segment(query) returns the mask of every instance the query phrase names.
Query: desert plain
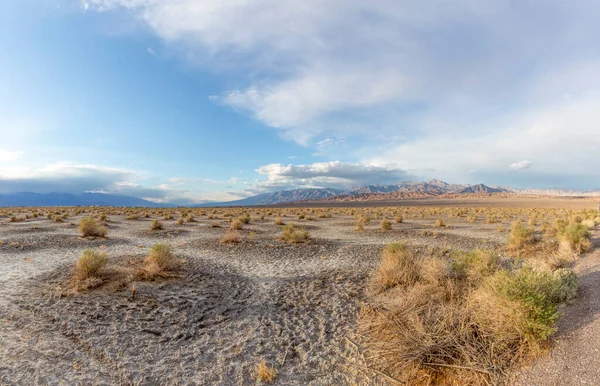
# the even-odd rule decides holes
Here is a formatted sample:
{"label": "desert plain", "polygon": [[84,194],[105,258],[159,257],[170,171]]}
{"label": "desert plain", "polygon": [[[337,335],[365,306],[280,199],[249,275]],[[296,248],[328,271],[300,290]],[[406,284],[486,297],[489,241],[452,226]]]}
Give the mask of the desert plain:
{"label": "desert plain", "polygon": [[[583,200],[533,199],[525,200],[490,200],[396,202],[367,207],[363,205],[223,208],[183,208],[169,209],[92,207],[2,208],[0,219],[0,385],[254,385],[270,383],[280,385],[369,385],[443,383],[443,378],[401,380],[394,371],[375,366],[359,323],[361,310],[373,302],[372,280],[386,245],[400,242],[417,255],[451,261],[455,252],[485,249],[504,256],[514,221],[521,222],[542,240],[547,231],[544,227],[559,218],[594,217],[596,202]],[[483,375],[472,382],[536,384],[582,384],[600,379],[592,367],[599,354],[584,346],[600,309],[594,299],[597,256],[589,250],[572,263],[581,284],[577,298],[561,305],[557,334],[549,339],[544,354],[498,377]],[[168,274],[141,280],[133,273],[156,243],[169,245],[178,265]],[[85,250],[101,251],[108,259],[104,275],[90,285],[80,287],[73,279],[76,262]],[[562,359],[561,367],[549,361],[549,353],[565,347],[564,339],[580,339],[581,360]],[[82,219],[92,216],[106,231],[105,237],[83,237],[78,227]],[[282,239],[282,229],[293,224],[307,239]],[[239,218],[247,218],[233,231],[231,224]],[[578,379],[568,373],[579,365],[586,367],[577,371]],[[592,244],[596,243],[595,223],[590,229]],[[273,376],[259,374],[261,363]],[[163,228],[152,230],[153,222]]]}

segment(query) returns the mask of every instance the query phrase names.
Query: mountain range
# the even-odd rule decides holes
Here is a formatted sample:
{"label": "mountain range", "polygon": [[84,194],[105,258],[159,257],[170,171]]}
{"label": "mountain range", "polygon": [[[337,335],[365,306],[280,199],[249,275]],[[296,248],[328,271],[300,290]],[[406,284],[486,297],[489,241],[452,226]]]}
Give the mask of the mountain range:
{"label": "mountain range", "polygon": [[[519,189],[479,184],[472,185],[466,184],[452,184],[435,179],[428,182],[402,182],[390,185],[368,185],[344,189],[322,188],[310,188],[280,191],[271,193],[265,193],[239,200],[224,202],[209,202],[191,206],[196,207],[271,205],[303,201],[313,202],[318,201],[376,201],[383,200],[387,201],[422,198],[451,198],[462,196],[521,195],[587,197],[600,197],[600,189],[585,191],[580,191],[565,189]],[[163,207],[174,207],[178,205],[157,203],[140,198],[129,196],[98,193],[83,193],[79,194],[65,193],[51,193],[43,194],[27,192],[0,195],[0,206],[87,206],[91,205],[106,206]]]}
{"label": "mountain range", "polygon": [[0,207],[15,206],[88,206],[96,205],[99,206],[119,206],[152,207],[173,207],[174,205],[156,203],[136,197],[121,195],[115,195],[99,193],[83,193],[79,194],[65,193],[43,193],[22,192],[10,194],[0,194]]}

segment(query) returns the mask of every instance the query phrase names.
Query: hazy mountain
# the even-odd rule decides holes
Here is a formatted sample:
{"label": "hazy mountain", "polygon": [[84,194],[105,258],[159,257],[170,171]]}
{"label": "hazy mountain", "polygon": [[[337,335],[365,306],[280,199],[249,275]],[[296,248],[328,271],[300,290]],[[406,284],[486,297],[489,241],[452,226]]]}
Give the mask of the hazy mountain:
{"label": "hazy mountain", "polygon": [[201,207],[216,206],[235,206],[268,205],[287,203],[301,201],[319,201],[323,200],[340,201],[397,200],[415,198],[424,198],[448,195],[486,195],[500,193],[510,193],[510,190],[497,187],[490,187],[483,184],[472,185],[452,184],[439,180],[432,180],[428,182],[402,182],[391,185],[368,185],[350,188],[346,190],[332,189],[300,189],[270,193],[266,193],[236,201],[207,203],[195,206]]}
{"label": "hazy mountain", "polygon": [[487,186],[483,184],[478,184],[476,185],[467,186],[463,188],[451,193],[464,194],[469,194],[492,193],[507,193],[512,191],[502,188],[497,188],[499,187],[494,188]]}
{"label": "hazy mountain", "polygon": [[28,192],[22,192],[11,194],[0,194],[0,206],[75,206],[79,205],[84,206],[96,205],[103,206],[125,206],[148,207],[171,207],[174,205],[163,204],[159,204],[139,198],[130,196],[95,193],[83,193],[79,194],[65,193],[51,193],[43,194]]}
{"label": "hazy mountain", "polygon": [[300,189],[276,192],[274,193],[265,193],[243,199],[228,202],[208,203],[198,205],[194,205],[197,207],[216,206],[239,206],[262,205],[269,205],[308,200],[320,200],[341,194],[344,190],[327,188],[309,188],[305,189]]}
{"label": "hazy mountain", "polygon": [[[451,184],[435,179],[428,182],[402,182],[390,185],[366,185],[348,189],[316,188],[298,189],[266,193],[238,200],[226,202],[209,202],[192,206],[197,207],[271,205],[303,201],[319,201],[323,200],[338,201],[347,201],[398,200],[420,198],[445,197],[449,198],[461,195],[480,196],[507,194],[553,196],[586,197],[600,197],[600,189],[581,191],[566,189],[516,189],[508,187],[492,186],[481,184],[470,185],[464,184]],[[173,207],[178,205],[159,204],[136,197],[129,196],[94,193],[73,194],[69,193],[54,193],[42,194],[26,192],[0,195],[0,206],[87,206],[91,205],[110,206],[165,207]]]}

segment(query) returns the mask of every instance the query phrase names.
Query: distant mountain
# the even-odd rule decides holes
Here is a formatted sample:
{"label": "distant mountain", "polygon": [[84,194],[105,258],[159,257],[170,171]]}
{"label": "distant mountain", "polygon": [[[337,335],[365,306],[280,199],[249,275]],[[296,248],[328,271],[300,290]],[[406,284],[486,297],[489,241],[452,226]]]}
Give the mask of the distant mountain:
{"label": "distant mountain", "polygon": [[343,193],[344,190],[327,188],[309,188],[305,189],[300,189],[276,192],[274,193],[266,193],[238,200],[226,202],[217,202],[194,205],[194,207],[237,206],[266,205],[271,205],[292,202],[310,200],[320,200],[335,196]]}
{"label": "distant mountain", "polygon": [[507,193],[512,191],[502,188],[494,188],[487,186],[483,184],[476,184],[478,185],[473,185],[465,187],[454,192],[458,194],[471,194],[492,193]]}
{"label": "distant mountain", "polygon": [[402,182],[391,185],[368,185],[350,188],[346,190],[334,189],[300,189],[263,194],[239,200],[226,202],[214,202],[195,205],[196,207],[231,206],[271,205],[303,201],[360,201],[383,200],[398,200],[414,198],[448,197],[459,195],[476,195],[485,196],[502,193],[510,194],[512,191],[504,188],[492,187],[483,184],[471,185],[451,184],[438,180],[432,180],[428,182]]}
{"label": "distant mountain", "polygon": [[43,194],[28,192],[10,194],[0,194],[0,207],[13,206],[78,206],[76,205],[87,206],[95,205],[102,206],[124,206],[147,207],[171,207],[175,205],[160,204],[139,198],[130,196],[105,194],[99,193],[83,193],[79,194],[65,193],[51,193]]}

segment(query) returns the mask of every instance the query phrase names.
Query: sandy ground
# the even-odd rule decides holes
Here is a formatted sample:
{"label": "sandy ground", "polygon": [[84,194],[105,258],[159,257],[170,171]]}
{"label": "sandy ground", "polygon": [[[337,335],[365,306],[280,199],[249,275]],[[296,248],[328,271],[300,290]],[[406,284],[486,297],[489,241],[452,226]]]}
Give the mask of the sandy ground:
{"label": "sandy ground", "polygon": [[596,250],[592,253],[585,256],[575,265],[574,269],[579,278],[580,290],[578,297],[569,305],[561,310],[563,314],[557,323],[558,331],[554,338],[553,345],[550,355],[540,359],[521,372],[516,379],[515,384],[524,386],[529,385],[549,386],[572,385],[600,385],[600,231],[596,230],[592,235]]}
{"label": "sandy ground", "polygon": [[[377,385],[383,382],[364,372],[351,340],[368,273],[377,265],[382,245],[394,241],[407,241],[428,250],[439,248],[469,249],[484,245],[500,246],[506,234],[496,232],[496,224],[471,224],[449,221],[450,228],[432,228],[433,220],[409,219],[387,232],[379,231],[379,221],[372,221],[363,232],[354,232],[354,218],[337,215],[331,218],[302,222],[313,238],[308,244],[289,245],[276,240],[281,230],[272,220],[253,221],[242,230],[242,243],[233,245],[219,244],[226,228],[211,228],[209,224],[221,220],[207,220],[181,225],[165,220],[166,230],[155,233],[149,232],[150,219],[131,221],[118,216],[110,216],[108,239],[86,240],[78,236],[75,217],[58,224],[44,218],[15,223],[0,222],[0,321],[0,384],[145,384],[249,385],[257,383],[253,375],[256,364],[263,359],[278,369],[276,384],[295,385]],[[85,248],[103,248],[113,261],[145,255],[154,242],[169,242],[183,262],[183,277],[158,283],[136,283],[136,298],[131,301],[129,288],[119,292],[100,290],[64,297],[56,296],[58,288],[68,280],[75,260]],[[435,233],[421,234],[424,229]]]}

